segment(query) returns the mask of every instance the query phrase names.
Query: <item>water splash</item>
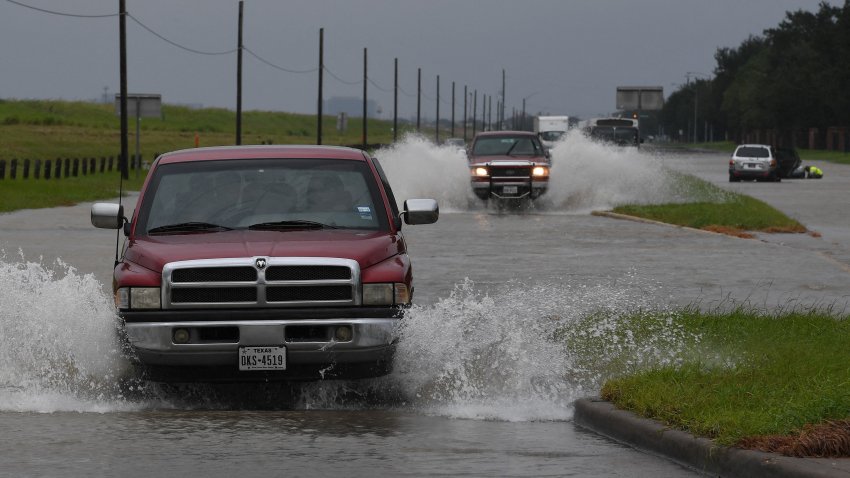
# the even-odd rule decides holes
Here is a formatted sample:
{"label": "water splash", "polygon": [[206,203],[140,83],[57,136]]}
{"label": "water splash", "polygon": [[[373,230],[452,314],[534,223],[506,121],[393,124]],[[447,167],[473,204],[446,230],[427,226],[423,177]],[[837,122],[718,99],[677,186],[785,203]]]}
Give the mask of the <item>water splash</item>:
{"label": "water splash", "polygon": [[[510,283],[491,293],[484,293],[468,281],[458,285],[452,293],[432,306],[412,308],[406,316],[400,331],[394,372],[381,380],[345,384],[317,383],[303,388],[299,406],[306,408],[334,408],[343,403],[380,403],[448,417],[517,421],[570,419],[572,412],[571,403],[577,398],[597,393],[602,383],[611,377],[653,366],[679,363],[699,341],[676,325],[675,313],[655,306],[661,294],[660,287],[634,274],[628,274],[607,284],[590,285],[576,282],[530,285]],[[642,320],[633,321],[635,312],[644,314]]]}
{"label": "water splash", "polygon": [[[683,333],[676,325],[674,313],[657,309],[654,304],[665,303],[660,287],[632,273],[595,286],[569,279],[558,283],[527,284],[512,282],[492,291],[479,290],[470,280],[457,285],[452,294],[433,305],[412,307],[399,330],[396,361],[393,374],[379,379],[349,382],[335,381],[290,385],[241,385],[223,387],[206,385],[159,386],[136,379],[118,344],[114,308],[97,280],[59,261],[49,267],[33,261],[8,262],[0,257],[0,411],[33,412],[77,411],[106,412],[157,408],[204,409],[287,408],[312,409],[343,409],[392,408],[451,417],[517,421],[570,419],[572,402],[578,397],[595,394],[606,378],[654,365],[677,363],[699,339]],[[638,323],[631,322],[636,311],[652,311],[651,317]]]}
{"label": "water splash", "polygon": [[441,211],[452,212],[468,210],[474,197],[469,184],[469,171],[464,150],[451,146],[439,146],[419,135],[409,133],[397,144],[378,150],[375,154],[385,171],[392,186],[396,199],[400,203],[409,198],[432,198],[438,201]]}
{"label": "water splash", "polygon": [[111,299],[105,296],[101,285],[91,274],[81,275],[72,267],[58,260],[51,268],[33,261],[7,262],[4,253],[0,253],[0,386],[0,410],[45,412],[60,411],[109,411],[137,408],[138,404],[125,400],[125,393],[135,391],[135,386],[120,380],[126,375],[127,363],[122,357],[116,336],[116,321]]}
{"label": "water splash", "polygon": [[[705,189],[693,186],[695,182],[664,167],[663,157],[640,149],[610,145],[592,141],[578,131],[572,131],[556,144],[552,150],[552,165],[549,191],[535,202],[534,212],[580,214],[627,204],[642,204],[724,199],[716,190],[708,197]],[[422,136],[409,135],[395,145],[379,150],[376,154],[387,173],[398,201],[415,197],[428,197],[437,199],[443,212],[457,212],[479,209],[485,206],[472,194],[469,182],[469,172],[464,151],[456,147],[436,145]]]}
{"label": "water splash", "polygon": [[584,213],[599,209],[608,209],[625,204],[642,204],[668,202],[672,197],[672,190],[675,180],[663,166],[663,162],[659,157],[631,147],[623,147],[592,141],[578,131],[572,131],[552,148],[552,165],[549,190],[544,198],[544,204],[551,210]]}

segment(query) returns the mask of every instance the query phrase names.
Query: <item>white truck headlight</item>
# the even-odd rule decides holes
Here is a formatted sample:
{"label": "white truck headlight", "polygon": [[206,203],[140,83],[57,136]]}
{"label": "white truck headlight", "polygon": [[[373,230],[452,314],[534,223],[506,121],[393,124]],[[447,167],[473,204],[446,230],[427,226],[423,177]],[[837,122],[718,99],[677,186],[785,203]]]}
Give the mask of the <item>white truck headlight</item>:
{"label": "white truck headlight", "polygon": [[116,296],[116,304],[119,309],[161,309],[160,288],[146,287],[128,287],[118,289]]}

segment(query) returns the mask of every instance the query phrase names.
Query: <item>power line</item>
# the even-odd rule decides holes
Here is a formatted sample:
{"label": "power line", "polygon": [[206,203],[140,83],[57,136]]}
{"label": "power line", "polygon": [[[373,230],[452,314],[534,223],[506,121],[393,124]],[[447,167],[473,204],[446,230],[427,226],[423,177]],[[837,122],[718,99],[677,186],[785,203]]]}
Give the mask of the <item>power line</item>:
{"label": "power line", "polygon": [[61,12],[40,8],[22,3],[14,0],[6,0],[10,3],[23,7],[37,11],[50,14],[62,16],[82,18],[100,18],[115,17],[119,15],[118,13],[96,15],[78,14],[67,13]]}
{"label": "power line", "polygon": [[338,81],[344,84],[351,85],[358,85],[362,84],[362,80],[354,81],[348,81],[341,78],[335,74],[325,66],[324,65],[324,70],[332,77]]}
{"label": "power line", "polygon": [[369,83],[373,85],[374,87],[380,91],[388,93],[390,93],[394,91],[391,89],[385,88],[376,83],[372,78],[368,78]]}
{"label": "power line", "polygon": [[298,70],[286,68],[275,64],[261,57],[257,54],[248,48],[243,45],[243,50],[247,52],[259,61],[271,67],[285,72],[297,74],[301,74],[312,73],[318,71],[318,68],[314,68],[305,70]]}
{"label": "power line", "polygon": [[184,46],[169,39],[158,33],[146,25],[129,13],[127,13],[127,16],[150,33],[164,41],[176,47],[192,53],[211,56],[220,55],[227,55],[235,52],[239,49],[237,48],[225,51],[221,51],[215,52],[198,50]]}

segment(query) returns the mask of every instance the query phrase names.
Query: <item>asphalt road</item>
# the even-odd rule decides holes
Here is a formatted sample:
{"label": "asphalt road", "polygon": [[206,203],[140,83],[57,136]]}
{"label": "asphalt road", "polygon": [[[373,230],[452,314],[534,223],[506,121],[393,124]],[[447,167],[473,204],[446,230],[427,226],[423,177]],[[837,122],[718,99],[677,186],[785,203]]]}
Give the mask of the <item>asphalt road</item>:
{"label": "asphalt road", "polygon": [[[820,234],[761,235],[756,239],[743,239],[664,225],[614,219],[566,209],[535,210],[522,214],[478,208],[443,214],[434,226],[405,226],[416,279],[415,299],[425,334],[441,339],[426,347],[410,373],[379,383],[366,395],[348,387],[312,390],[313,398],[290,412],[209,401],[203,390],[183,390],[104,398],[51,375],[35,376],[15,359],[0,366],[0,429],[15,431],[0,439],[3,474],[53,476],[72,474],[146,476],[151,473],[224,475],[279,470],[295,475],[306,470],[364,476],[381,472],[412,476],[447,474],[534,476],[695,476],[694,472],[656,456],[641,453],[585,431],[571,423],[571,399],[596,392],[571,382],[535,381],[551,362],[529,335],[510,336],[512,329],[527,334],[524,320],[544,310],[547,300],[557,301],[561,316],[580,315],[586,306],[612,306],[620,310],[688,305],[721,307],[742,303],[770,309],[824,304],[843,310],[850,299],[850,229],[843,203],[850,183],[850,167],[819,163],[825,178],[774,183],[726,183],[725,156],[714,154],[662,154],[663,165],[766,200]],[[82,274],[92,274],[107,291],[115,249],[115,233],[90,226],[88,203],[71,207],[0,214],[0,243],[5,268],[21,269],[28,260],[51,266],[58,257]],[[24,298],[0,294],[5,312],[0,317],[7,332],[23,317],[39,326],[39,336],[5,334],[0,340],[3,350],[23,347],[48,353],[68,347],[67,356],[84,355],[90,337],[67,325],[69,316],[85,324],[75,298],[92,290],[65,284],[57,291],[52,278],[28,278],[33,287],[11,288]],[[435,384],[450,371],[474,369],[486,378],[497,364],[498,377],[529,379],[536,390],[514,389],[495,382],[458,383],[456,388],[434,392]],[[464,354],[474,347],[490,347],[495,362],[482,364]],[[382,395],[384,386],[416,391],[403,403]],[[37,302],[45,298],[59,303],[53,313],[41,313]],[[440,335],[449,324],[466,332],[455,337]],[[504,371],[516,362],[512,356],[523,357],[530,367]],[[504,328],[504,322],[516,319],[519,326]]]}

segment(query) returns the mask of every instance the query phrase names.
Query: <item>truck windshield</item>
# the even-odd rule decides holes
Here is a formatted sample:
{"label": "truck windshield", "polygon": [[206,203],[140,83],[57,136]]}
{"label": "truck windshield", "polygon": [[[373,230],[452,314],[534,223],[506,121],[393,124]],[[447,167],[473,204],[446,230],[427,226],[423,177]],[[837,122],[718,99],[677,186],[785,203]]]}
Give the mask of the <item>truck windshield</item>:
{"label": "truck windshield", "polygon": [[471,155],[480,156],[506,155],[517,156],[525,155],[528,156],[541,156],[544,154],[541,146],[533,137],[527,136],[489,136],[476,138]]}
{"label": "truck windshield", "polygon": [[[139,211],[136,234],[168,234],[205,233],[239,229],[259,229],[287,231],[297,229],[316,229],[317,225],[331,229],[388,230],[388,221],[379,187],[371,170],[365,162],[327,159],[241,159],[237,160],[199,161],[160,165],[155,169]],[[196,224],[210,224],[216,227],[198,228]]]}

